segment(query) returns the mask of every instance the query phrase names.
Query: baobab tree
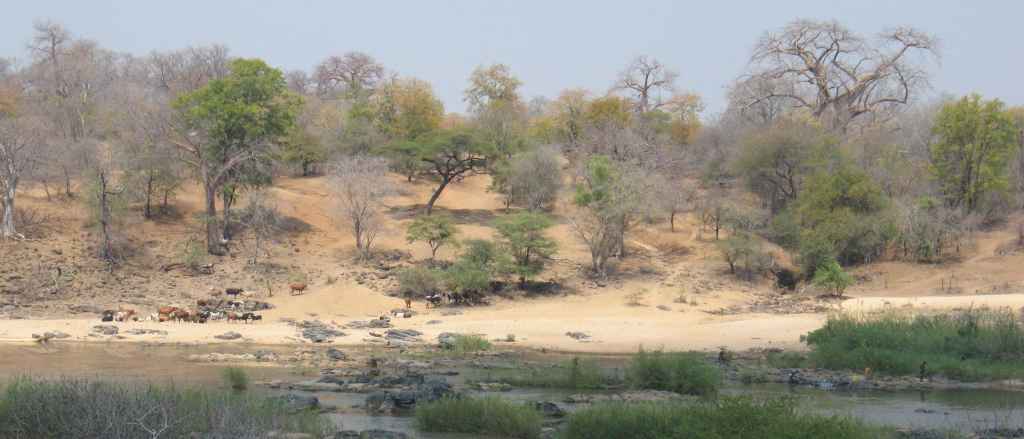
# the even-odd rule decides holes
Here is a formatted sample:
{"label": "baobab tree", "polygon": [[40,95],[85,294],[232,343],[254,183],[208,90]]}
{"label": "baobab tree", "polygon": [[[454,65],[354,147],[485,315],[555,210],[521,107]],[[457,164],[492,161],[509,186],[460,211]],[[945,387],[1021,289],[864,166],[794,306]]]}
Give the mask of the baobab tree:
{"label": "baobab tree", "polygon": [[638,113],[643,113],[660,108],[664,103],[661,96],[663,92],[671,94],[675,89],[675,81],[678,77],[678,73],[669,69],[656,59],[645,56],[638,56],[632,60],[626,68],[621,73],[611,89],[618,91],[624,91],[632,94],[635,101],[635,108]]}
{"label": "baobab tree", "polygon": [[922,66],[920,59],[937,56],[937,44],[934,37],[912,28],[903,27],[885,31],[870,39],[857,34],[835,21],[796,20],[779,31],[765,33],[757,43],[749,62],[750,72],[739,81],[759,81],[744,106],[757,106],[765,100],[786,100],[796,108],[805,108],[833,129],[845,131],[851,122],[867,116],[880,115],[910,101],[913,95],[928,85],[928,74]]}
{"label": "baobab tree", "polygon": [[367,98],[384,78],[385,74],[385,68],[371,56],[361,52],[349,52],[341,56],[330,56],[315,67],[314,78],[318,95],[323,97],[333,93],[340,92],[350,99],[355,100]]}

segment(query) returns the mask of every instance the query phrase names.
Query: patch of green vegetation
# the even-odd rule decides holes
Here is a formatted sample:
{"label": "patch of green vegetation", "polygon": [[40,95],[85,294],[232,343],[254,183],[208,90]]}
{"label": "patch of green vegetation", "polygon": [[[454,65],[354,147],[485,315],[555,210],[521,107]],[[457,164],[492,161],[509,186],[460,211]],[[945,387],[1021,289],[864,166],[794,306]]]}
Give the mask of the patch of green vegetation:
{"label": "patch of green vegetation", "polygon": [[738,379],[741,383],[749,385],[750,384],[761,384],[769,382],[769,371],[762,368],[744,368],[739,371]]}
{"label": "patch of green vegetation", "polygon": [[787,439],[876,439],[891,436],[889,431],[867,426],[850,417],[813,415],[798,411],[794,399],[757,400],[747,397],[732,398],[721,398],[708,402],[695,404],[675,403],[644,403],[634,404],[622,403],[602,404],[571,414],[564,437],[568,439],[615,439],[622,438],[651,439],[725,439],[730,438]]}
{"label": "patch of green vegetation", "polygon": [[415,416],[417,428],[424,432],[484,434],[521,439],[531,439],[540,437],[543,417],[539,412],[530,407],[509,402],[497,397],[487,397],[483,398],[447,398],[427,404],[417,405]]}
{"label": "patch of green vegetation", "polygon": [[808,362],[807,358],[804,354],[796,352],[784,352],[771,352],[767,354],[767,361],[770,366],[777,368],[801,368],[806,367]]}
{"label": "patch of green vegetation", "polygon": [[621,384],[620,380],[606,374],[594,360],[577,357],[556,366],[537,369],[530,369],[526,371],[520,368],[490,375],[489,380],[497,381],[517,387],[572,389],[581,390],[604,389]]}
{"label": "patch of green vegetation", "polygon": [[194,433],[206,437],[239,437],[266,438],[269,431],[306,433],[321,437],[331,434],[334,428],[314,410],[290,411],[284,401],[249,392],[121,383],[81,379],[38,380],[29,378],[20,378],[12,381],[0,393],[0,438],[60,438],[99,437],[113,439],[153,437],[152,431],[164,429],[160,437],[191,437]]}
{"label": "patch of green vegetation", "polygon": [[719,369],[707,363],[701,354],[685,352],[664,352],[658,351],[648,352],[641,350],[631,360],[626,371],[627,382],[631,387],[639,389],[649,389],[670,391],[685,394],[707,396],[716,395],[722,379]]}
{"label": "patch of green vegetation", "polygon": [[222,370],[221,375],[225,385],[236,391],[244,391],[248,389],[250,380],[248,375],[242,368],[234,367],[227,367]]}
{"label": "patch of green vegetation", "polygon": [[483,351],[489,351],[492,347],[492,343],[481,336],[475,335],[467,335],[459,334],[454,336],[454,341],[450,344],[446,345],[446,349],[457,354],[465,354]]}
{"label": "patch of green vegetation", "polygon": [[807,343],[813,349],[809,357],[815,366],[831,369],[848,369],[859,370],[870,367],[874,371],[895,375],[919,375],[922,371],[922,362],[928,362],[923,371],[928,376],[936,374],[963,381],[978,381],[1024,377],[1024,327],[1011,310],[970,309],[965,311],[934,315],[892,312],[863,316],[844,314],[830,316],[825,326],[808,334]]}

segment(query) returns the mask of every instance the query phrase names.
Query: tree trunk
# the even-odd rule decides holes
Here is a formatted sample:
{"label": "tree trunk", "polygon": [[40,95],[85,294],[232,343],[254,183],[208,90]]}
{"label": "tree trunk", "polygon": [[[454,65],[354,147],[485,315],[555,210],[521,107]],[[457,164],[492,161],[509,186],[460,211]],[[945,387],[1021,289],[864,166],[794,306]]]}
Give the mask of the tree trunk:
{"label": "tree trunk", "polygon": [[2,219],[0,219],[0,238],[5,239],[9,239],[18,236],[15,227],[14,220],[15,198],[14,199],[16,187],[13,184],[2,196],[0,207],[0,215],[2,215]]}
{"label": "tree trunk", "polygon": [[205,215],[206,227],[206,240],[208,253],[214,255],[222,255],[222,250],[220,232],[217,219],[216,198],[216,189],[209,180],[209,176],[204,174],[204,181],[206,209]]}
{"label": "tree trunk", "polygon": [[674,210],[670,212],[670,232],[675,232],[674,221],[676,216],[676,212]]}
{"label": "tree trunk", "polygon": [[444,177],[441,183],[438,188],[434,191],[427,204],[426,209],[426,214],[430,215],[433,207],[436,201],[440,196],[443,191],[450,182],[450,180],[448,177]]}
{"label": "tree trunk", "polygon": [[153,178],[152,174],[148,174],[146,181],[145,199],[144,210],[144,218],[149,219],[152,217],[151,210],[151,201],[153,189]]}
{"label": "tree trunk", "polygon": [[71,180],[69,172],[66,166],[63,169],[64,177],[65,195],[69,198],[73,196],[71,188]]}
{"label": "tree trunk", "polygon": [[103,237],[103,247],[101,251],[101,257],[108,262],[112,262],[114,258],[110,236],[110,224],[111,216],[109,206],[107,177],[105,172],[100,172],[99,177],[100,181],[99,194],[100,224]]}
{"label": "tree trunk", "polygon": [[236,189],[233,188],[222,192],[222,201],[223,209],[222,213],[221,236],[225,242],[231,239],[230,226],[230,213],[236,197]]}

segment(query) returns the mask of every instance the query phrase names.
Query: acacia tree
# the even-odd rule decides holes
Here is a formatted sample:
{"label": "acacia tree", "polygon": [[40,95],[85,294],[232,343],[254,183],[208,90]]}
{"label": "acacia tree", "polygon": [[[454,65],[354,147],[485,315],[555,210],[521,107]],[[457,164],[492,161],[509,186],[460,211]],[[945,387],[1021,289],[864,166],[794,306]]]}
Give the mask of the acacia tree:
{"label": "acacia tree", "polygon": [[980,95],[974,94],[944,106],[937,116],[934,129],[940,140],[932,145],[931,153],[933,173],[940,184],[948,206],[963,209],[967,212],[976,212],[987,194],[1006,190],[1008,184],[1006,176],[1010,154],[1016,145],[1018,132],[1013,121],[1000,100],[983,101]]}
{"label": "acacia tree", "polygon": [[635,110],[642,114],[659,108],[665,103],[662,98],[661,92],[672,93],[675,88],[674,82],[678,77],[678,73],[669,69],[656,59],[645,56],[638,56],[631,61],[621,73],[611,89],[618,91],[626,91],[633,95],[635,102]]}
{"label": "acacia tree", "polygon": [[383,198],[395,192],[387,175],[388,163],[384,158],[363,156],[353,156],[340,159],[331,166],[331,184],[337,203],[337,214],[341,220],[351,231],[361,258],[366,259],[370,257],[371,249],[378,234],[383,228],[384,224],[380,211],[383,206]]}
{"label": "acacia tree", "polygon": [[450,218],[444,215],[434,216],[423,215],[415,219],[408,228],[406,238],[409,243],[421,241],[427,243],[431,251],[431,261],[436,257],[436,253],[443,245],[455,244],[458,231]]}
{"label": "acacia tree", "polygon": [[427,203],[425,211],[429,216],[435,203],[447,186],[453,182],[459,181],[469,175],[485,172],[487,168],[487,157],[494,152],[493,146],[479,140],[473,132],[462,130],[441,130],[419,140],[402,142],[388,146],[388,152],[394,155],[406,157],[423,164],[422,171],[438,179],[439,183]]}
{"label": "acacia tree", "polygon": [[544,266],[545,260],[553,254],[557,247],[556,242],[544,235],[545,230],[552,226],[552,222],[545,214],[530,212],[521,212],[501,218],[496,224],[496,228],[501,236],[500,245],[510,253],[513,259],[512,271],[519,276],[520,285],[525,286],[527,280],[541,272]]}
{"label": "acacia tree", "polygon": [[909,102],[914,95],[927,85],[928,76],[921,64],[914,59],[916,55],[932,56],[937,54],[935,38],[913,28],[897,28],[883,32],[873,39],[858,35],[836,21],[795,20],[778,31],[765,33],[757,43],[750,60],[750,72],[739,80],[744,82],[754,79],[756,86],[744,90],[742,107],[753,108],[768,100],[782,100],[797,108],[805,108],[833,129],[845,131],[851,122],[868,115],[881,115],[894,108]]}
{"label": "acacia tree", "polygon": [[174,103],[185,123],[184,130],[175,137],[174,142],[185,154],[187,163],[195,168],[204,188],[207,250],[212,254],[221,254],[223,245],[216,215],[216,201],[218,194],[231,180],[234,173],[250,162],[264,158],[271,145],[287,132],[293,124],[296,111],[302,99],[289,93],[282,73],[258,59],[236,59],[230,63],[230,75],[220,79],[215,79],[196,91],[182,95]]}

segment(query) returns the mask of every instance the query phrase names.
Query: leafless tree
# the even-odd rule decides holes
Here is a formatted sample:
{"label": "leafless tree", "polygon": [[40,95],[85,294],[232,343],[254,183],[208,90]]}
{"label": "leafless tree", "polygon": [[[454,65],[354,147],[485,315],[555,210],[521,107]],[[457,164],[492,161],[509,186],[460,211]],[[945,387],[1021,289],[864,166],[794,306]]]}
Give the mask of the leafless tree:
{"label": "leafless tree", "polygon": [[393,193],[394,189],[387,175],[388,161],[380,157],[352,156],[335,161],[331,167],[331,182],[333,195],[337,204],[336,213],[338,218],[352,233],[361,258],[366,259],[370,257],[373,245],[378,234],[385,227],[381,214],[383,198]]}
{"label": "leafless tree", "polygon": [[350,99],[358,99],[368,97],[385,75],[384,67],[371,56],[361,52],[350,52],[340,56],[330,56],[315,67],[314,77],[318,94],[324,96],[339,92],[343,93]]}
{"label": "leafless tree", "polygon": [[40,144],[43,138],[41,131],[38,126],[31,121],[19,117],[5,116],[0,113],[0,239],[7,239],[20,237],[15,227],[15,199],[19,183],[39,162]]}
{"label": "leafless tree", "polygon": [[919,58],[937,55],[937,42],[933,37],[915,29],[905,27],[888,30],[871,39],[854,33],[836,21],[796,20],[777,32],[767,32],[757,43],[750,60],[750,72],[739,81],[758,85],[754,94],[746,97],[745,107],[759,106],[764,100],[787,100],[795,107],[805,108],[833,129],[845,131],[851,122],[862,117],[882,114],[908,102],[928,83],[928,76]]}
{"label": "leafless tree", "polygon": [[532,151],[525,152],[513,157],[509,165],[505,183],[506,195],[511,202],[535,211],[543,210],[551,207],[556,200],[562,187],[562,177],[560,156],[558,150],[551,146],[544,146]]}
{"label": "leafless tree", "polygon": [[250,253],[249,264],[254,265],[258,264],[259,257],[263,254],[269,256],[268,245],[280,231],[281,219],[279,212],[271,197],[264,191],[257,191],[248,195],[248,203],[243,211],[242,222],[250,233],[248,242]]}
{"label": "leafless tree", "polygon": [[678,77],[678,73],[669,69],[656,59],[645,56],[638,56],[632,60],[626,68],[620,73],[618,78],[612,87],[614,91],[624,91],[632,94],[635,102],[637,112],[643,113],[660,108],[664,103],[662,93],[671,94],[675,88],[674,82]]}
{"label": "leafless tree", "polygon": [[675,221],[678,214],[685,212],[693,208],[696,195],[694,190],[688,187],[681,179],[668,177],[662,174],[653,176],[652,188],[655,190],[652,196],[652,200],[656,208],[669,217],[670,231],[675,232]]}

